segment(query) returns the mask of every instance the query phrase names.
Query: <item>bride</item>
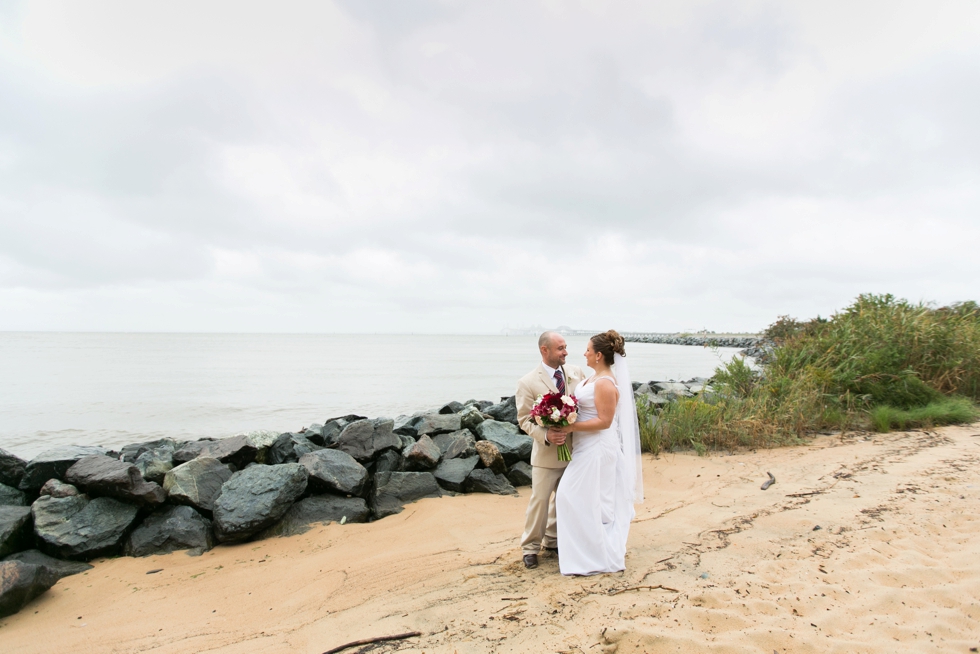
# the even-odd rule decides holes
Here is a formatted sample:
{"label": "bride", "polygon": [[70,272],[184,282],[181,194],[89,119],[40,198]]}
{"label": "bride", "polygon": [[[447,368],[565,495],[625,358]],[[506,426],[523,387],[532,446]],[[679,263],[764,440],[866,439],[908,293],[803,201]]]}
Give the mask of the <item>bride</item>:
{"label": "bride", "polygon": [[593,376],[579,383],[574,392],[579,403],[578,420],[575,424],[555,430],[566,434],[575,431],[575,445],[571,461],[564,472],[556,493],[559,563],[562,575],[587,575],[625,570],[626,546],[630,523],[635,515],[633,504],[643,502],[643,493],[639,433],[631,381],[625,359],[624,339],[614,329],[590,338],[585,354],[586,364],[596,372]]}

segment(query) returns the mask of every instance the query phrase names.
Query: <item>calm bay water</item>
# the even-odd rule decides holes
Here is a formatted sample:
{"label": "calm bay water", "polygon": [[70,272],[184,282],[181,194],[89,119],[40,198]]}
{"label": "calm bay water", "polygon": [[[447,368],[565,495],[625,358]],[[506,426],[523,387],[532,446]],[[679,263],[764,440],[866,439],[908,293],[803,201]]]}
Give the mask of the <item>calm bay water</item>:
{"label": "calm bay water", "polygon": [[[396,415],[437,407],[451,400],[485,399],[495,401],[514,392],[517,379],[537,364],[536,337],[411,335],[110,334],[97,333],[0,333],[0,447],[26,458],[59,444],[98,444],[110,447],[162,437],[184,438],[223,437],[254,429],[291,430],[341,414],[357,413],[371,417]],[[738,351],[731,348],[711,349],[683,346],[630,343],[626,347],[634,381],[706,377]],[[585,337],[569,339],[569,363],[584,365]]]}

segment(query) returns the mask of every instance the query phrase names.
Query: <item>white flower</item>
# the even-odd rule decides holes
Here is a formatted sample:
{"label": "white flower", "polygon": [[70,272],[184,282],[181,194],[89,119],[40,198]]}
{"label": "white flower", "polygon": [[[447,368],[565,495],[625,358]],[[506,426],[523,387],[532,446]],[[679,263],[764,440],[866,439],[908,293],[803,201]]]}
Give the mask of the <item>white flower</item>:
{"label": "white flower", "polygon": [[575,423],[577,420],[577,412],[572,411],[567,417],[569,424]]}
{"label": "white flower", "polygon": [[560,420],[561,420],[561,412],[556,408],[557,409],[553,409],[551,415],[551,419],[556,422]]}
{"label": "white flower", "polygon": [[571,398],[571,397],[567,395],[563,395],[562,398],[562,402],[567,405],[573,405],[575,404],[575,400]]}

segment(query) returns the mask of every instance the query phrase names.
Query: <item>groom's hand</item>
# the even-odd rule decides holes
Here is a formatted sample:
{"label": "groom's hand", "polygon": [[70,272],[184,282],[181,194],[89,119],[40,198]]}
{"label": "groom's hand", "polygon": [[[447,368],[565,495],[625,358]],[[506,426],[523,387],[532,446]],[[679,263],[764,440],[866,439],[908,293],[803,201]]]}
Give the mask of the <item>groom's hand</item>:
{"label": "groom's hand", "polygon": [[549,442],[555,445],[561,445],[565,443],[566,438],[566,434],[559,431],[553,429],[549,429],[547,433],[546,438]]}

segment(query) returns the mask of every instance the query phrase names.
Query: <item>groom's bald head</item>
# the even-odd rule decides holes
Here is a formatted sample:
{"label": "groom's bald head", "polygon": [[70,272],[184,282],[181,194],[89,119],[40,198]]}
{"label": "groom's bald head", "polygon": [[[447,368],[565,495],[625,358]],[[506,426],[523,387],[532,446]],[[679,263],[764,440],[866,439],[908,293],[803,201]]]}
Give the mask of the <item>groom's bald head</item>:
{"label": "groom's bald head", "polygon": [[564,365],[567,355],[567,345],[563,336],[557,332],[551,331],[546,331],[539,336],[538,343],[543,362],[551,368],[557,368]]}

